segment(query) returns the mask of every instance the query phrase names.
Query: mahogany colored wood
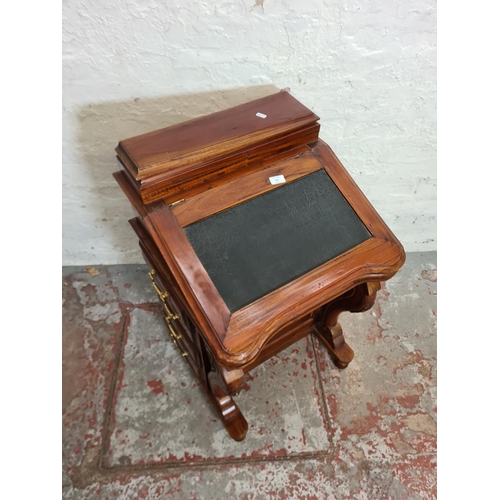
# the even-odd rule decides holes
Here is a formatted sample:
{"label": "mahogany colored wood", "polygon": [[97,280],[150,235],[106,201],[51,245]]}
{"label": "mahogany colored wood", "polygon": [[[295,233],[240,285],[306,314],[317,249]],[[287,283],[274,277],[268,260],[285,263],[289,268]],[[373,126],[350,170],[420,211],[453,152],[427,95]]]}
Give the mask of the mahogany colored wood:
{"label": "mahogany colored wood", "polygon": [[145,202],[156,200],[172,192],[172,186],[187,188],[184,184],[205,182],[250,164],[256,165],[265,158],[281,150],[286,150],[317,139],[319,131],[318,117],[286,92],[280,92],[236,107],[145,134],[120,141],[116,151],[121,164],[133,179],[132,183]]}
{"label": "mahogany colored wood", "polygon": [[308,151],[286,159],[239,177],[189,198],[173,206],[171,210],[182,227],[186,226],[194,222],[234,206],[269,191],[281,188],[280,184],[272,185],[268,178],[286,173],[287,182],[290,182],[322,168],[321,164],[313,154]]}
{"label": "mahogany colored wood", "polygon": [[214,364],[213,370],[208,373],[208,379],[211,393],[211,397],[214,401],[214,407],[218,413],[220,418],[228,433],[235,441],[240,441],[245,438],[248,428],[248,424],[246,420],[232,398],[227,392],[225,388],[225,382],[217,368],[216,364]]}
{"label": "mahogany colored wood", "polygon": [[[113,175],[131,203],[137,215],[130,222],[136,233],[145,258],[151,267],[152,282],[164,307],[167,333],[200,381],[214,409],[231,437],[236,440],[244,439],[249,426],[231,396],[241,388],[245,373],[312,332],[318,336],[339,368],[346,368],[355,355],[345,339],[337,319],[342,311],[361,312],[373,305],[380,282],[390,279],[404,263],[405,255],[402,246],[374,209],[329,147],[318,138],[318,117],[285,91],[222,112],[120,142],[117,151],[122,169]],[[371,235],[367,240],[232,313],[225,303],[187,238],[183,227],[229,209],[282,186],[269,183],[269,177],[281,174],[290,182],[323,169],[337,187]],[[265,114],[267,118],[258,118],[257,113]]]}
{"label": "mahogany colored wood", "polygon": [[169,271],[162,262],[139,217],[130,221],[140,240],[140,244],[145,260],[151,267],[150,276],[152,284],[163,306],[168,333],[180,354],[188,363],[199,380],[213,407],[231,437],[238,441],[244,439],[248,428],[248,424],[230,395],[242,385],[244,372],[240,370],[229,371],[218,365],[207,348],[199,333],[201,328],[190,319],[182,293],[176,285]]}
{"label": "mahogany colored wood", "polygon": [[329,303],[325,310],[322,322],[315,328],[315,332],[329,352],[336,366],[341,369],[345,369],[352,360],[354,356],[354,352],[345,341],[343,334],[343,330],[337,320],[340,313],[344,311],[355,312],[364,312],[372,307],[376,297],[376,293],[380,288],[380,282],[368,282],[357,286],[335,300]]}
{"label": "mahogany colored wood", "polygon": [[206,160],[262,143],[314,124],[319,118],[288,93],[283,92],[176,125],[120,141],[118,148],[120,157],[128,160],[127,166],[138,180],[156,174],[167,172],[170,179],[173,171],[177,176],[180,171],[187,170],[191,171]]}

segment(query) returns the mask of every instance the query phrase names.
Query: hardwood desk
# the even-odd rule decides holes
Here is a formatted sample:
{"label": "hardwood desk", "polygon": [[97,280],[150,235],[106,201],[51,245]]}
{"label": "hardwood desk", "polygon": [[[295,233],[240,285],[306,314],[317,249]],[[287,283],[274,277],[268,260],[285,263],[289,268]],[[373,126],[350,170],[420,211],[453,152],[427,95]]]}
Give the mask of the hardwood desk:
{"label": "hardwood desk", "polygon": [[404,263],[405,254],[401,245],[359,189],[333,152],[319,137],[318,117],[285,91],[246,104],[164,129],[121,141],[116,149],[121,168],[114,176],[136,211],[137,217],[129,221],[136,233],[145,259],[151,267],[150,278],[164,309],[166,328],[179,353],[190,365],[231,437],[237,440],[243,440],[249,426],[231,397],[241,387],[245,373],[310,333],[318,336],[339,368],[346,368],[355,355],[346,342],[338,318],[342,311],[363,312],[372,306],[381,281],[390,279]]}

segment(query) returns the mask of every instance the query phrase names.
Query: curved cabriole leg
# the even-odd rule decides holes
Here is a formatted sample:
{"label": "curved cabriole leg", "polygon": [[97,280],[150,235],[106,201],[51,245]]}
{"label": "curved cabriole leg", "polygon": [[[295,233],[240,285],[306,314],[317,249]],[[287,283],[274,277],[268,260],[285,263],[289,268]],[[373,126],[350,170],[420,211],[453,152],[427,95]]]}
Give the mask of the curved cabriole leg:
{"label": "curved cabriole leg", "polygon": [[226,386],[220,373],[213,370],[208,373],[209,390],[212,402],[223,424],[231,438],[237,441],[241,441],[245,438],[248,428],[248,424],[233,399],[226,391],[224,387]]}
{"label": "curved cabriole leg", "polygon": [[326,347],[329,352],[334,363],[339,369],[345,369],[352,360],[354,356],[354,352],[345,341],[342,329],[338,322],[338,318],[341,312],[347,311],[352,312],[363,312],[369,309],[373,306],[377,292],[380,288],[380,282],[369,282],[357,286],[348,292],[328,304],[324,314],[322,324],[315,326],[315,332],[320,340]]}

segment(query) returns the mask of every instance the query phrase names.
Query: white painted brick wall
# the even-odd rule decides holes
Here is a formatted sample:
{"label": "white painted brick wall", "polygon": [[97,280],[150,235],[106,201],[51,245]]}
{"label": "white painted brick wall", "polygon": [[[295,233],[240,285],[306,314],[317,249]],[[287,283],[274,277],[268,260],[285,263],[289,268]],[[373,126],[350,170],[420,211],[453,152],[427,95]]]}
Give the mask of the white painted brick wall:
{"label": "white painted brick wall", "polygon": [[110,174],[117,169],[114,148],[121,139],[251,100],[285,88],[322,118],[320,135],[332,148],[408,251],[436,250],[436,2],[428,0],[368,0],[331,2],[322,0],[64,0],[63,15],[63,265],[142,262],[134,234],[126,222],[133,212]]}

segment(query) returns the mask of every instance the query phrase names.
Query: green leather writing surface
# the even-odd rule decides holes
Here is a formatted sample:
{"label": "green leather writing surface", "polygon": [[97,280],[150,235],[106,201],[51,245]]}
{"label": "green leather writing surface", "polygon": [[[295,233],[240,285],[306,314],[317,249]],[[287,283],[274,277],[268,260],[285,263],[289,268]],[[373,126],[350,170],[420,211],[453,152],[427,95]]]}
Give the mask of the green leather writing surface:
{"label": "green leather writing surface", "polygon": [[371,237],[369,232],[325,171],[320,170],[217,214],[183,228],[187,237],[218,291],[232,313],[352,248]]}

